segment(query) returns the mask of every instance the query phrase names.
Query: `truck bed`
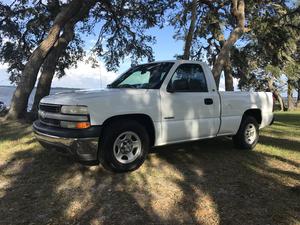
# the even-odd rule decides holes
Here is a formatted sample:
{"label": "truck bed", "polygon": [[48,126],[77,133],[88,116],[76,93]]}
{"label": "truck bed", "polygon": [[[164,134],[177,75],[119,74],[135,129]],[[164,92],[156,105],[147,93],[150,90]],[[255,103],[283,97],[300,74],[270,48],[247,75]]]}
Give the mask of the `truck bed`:
{"label": "truck bed", "polygon": [[242,118],[243,113],[247,110],[252,109],[256,109],[261,110],[262,119],[260,125],[260,129],[270,124],[273,118],[272,108],[273,109],[272,93],[268,92],[219,92],[221,100],[221,123],[218,135],[222,135],[231,134],[232,132],[237,130],[239,125]]}

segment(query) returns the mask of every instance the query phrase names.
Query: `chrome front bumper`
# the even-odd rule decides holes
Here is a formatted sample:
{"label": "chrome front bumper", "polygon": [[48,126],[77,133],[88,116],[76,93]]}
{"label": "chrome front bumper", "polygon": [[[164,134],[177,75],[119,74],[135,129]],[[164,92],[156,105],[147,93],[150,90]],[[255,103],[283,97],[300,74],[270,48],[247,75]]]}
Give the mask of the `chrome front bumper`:
{"label": "chrome front bumper", "polygon": [[41,145],[48,149],[54,149],[60,153],[74,156],[77,159],[81,161],[94,161],[98,159],[98,145],[99,139],[98,137],[84,138],[68,138],[55,136],[42,133],[36,130],[34,130],[35,135],[38,141],[39,141]]}

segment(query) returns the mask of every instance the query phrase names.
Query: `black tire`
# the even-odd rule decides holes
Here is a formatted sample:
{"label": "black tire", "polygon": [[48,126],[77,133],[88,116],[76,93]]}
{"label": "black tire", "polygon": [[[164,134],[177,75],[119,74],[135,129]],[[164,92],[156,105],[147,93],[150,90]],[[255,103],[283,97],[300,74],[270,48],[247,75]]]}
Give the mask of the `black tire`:
{"label": "black tire", "polygon": [[[143,163],[148,153],[149,149],[149,136],[145,127],[136,121],[132,120],[119,120],[111,122],[104,130],[102,136],[100,139],[100,147],[98,152],[98,156],[99,160],[103,166],[105,168],[112,171],[117,172],[123,172],[132,171],[138,169]],[[137,157],[134,161],[127,163],[121,163],[116,157],[114,153],[115,149],[114,148],[114,144],[116,140],[120,135],[125,132],[131,132],[135,134],[139,137],[141,145],[140,152]]]}
{"label": "black tire", "polygon": [[[259,126],[256,119],[254,117],[248,116],[244,116],[246,117],[243,117],[241,124],[237,133],[234,137],[233,135],[233,142],[235,147],[239,149],[241,149],[250,150],[254,148],[258,142],[259,138]],[[247,128],[250,129],[255,129],[256,135],[252,138],[247,137]]]}

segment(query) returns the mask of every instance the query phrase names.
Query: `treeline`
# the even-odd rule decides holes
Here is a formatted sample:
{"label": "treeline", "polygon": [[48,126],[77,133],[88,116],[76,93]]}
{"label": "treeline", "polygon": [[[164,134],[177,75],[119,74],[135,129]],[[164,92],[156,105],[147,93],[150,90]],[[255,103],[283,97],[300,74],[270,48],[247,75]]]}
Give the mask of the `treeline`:
{"label": "treeline", "polygon": [[[143,59],[154,61],[153,52],[151,46],[155,41],[155,37],[147,34],[147,30],[154,27],[174,26],[174,39],[184,40],[184,49],[179,49],[176,58],[198,60],[205,59],[212,67],[214,77],[218,85],[223,71],[225,78],[225,87],[227,91],[233,91],[233,78],[239,78],[239,88],[243,90],[271,91],[280,104],[283,111],[286,107],[292,110],[296,105],[293,99],[293,93],[296,89],[298,93],[298,104],[300,104],[300,15],[299,2],[294,2],[282,0],[267,0],[263,1],[255,0],[219,0],[215,1],[207,0],[189,0],[173,1],[153,0],[149,1],[143,0],[71,0],[67,1],[57,0],[40,1],[34,0],[13,1],[9,4],[0,1],[0,61],[7,64],[11,82],[16,83],[17,87],[12,99],[10,109],[6,117],[8,119],[17,119],[25,116],[27,111],[29,97],[35,85],[38,85],[31,111],[34,116],[37,112],[37,107],[41,98],[49,94],[52,80],[54,76],[62,77],[65,73],[65,69],[76,66],[78,61],[83,60],[86,55],[86,51],[92,52],[89,56],[89,61],[93,66],[97,66],[97,58],[101,59],[109,70],[116,70],[124,58],[129,56],[133,64]],[[91,35],[97,32],[98,40],[92,49],[85,49],[83,35]],[[288,106],[284,106],[281,93],[287,90]]]}

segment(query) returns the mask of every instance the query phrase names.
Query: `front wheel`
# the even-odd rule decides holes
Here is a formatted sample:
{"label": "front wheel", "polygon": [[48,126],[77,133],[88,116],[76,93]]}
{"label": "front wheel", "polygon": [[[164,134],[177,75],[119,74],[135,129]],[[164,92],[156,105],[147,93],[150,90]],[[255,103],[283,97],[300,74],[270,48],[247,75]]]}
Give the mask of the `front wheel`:
{"label": "front wheel", "polygon": [[245,149],[249,150],[254,148],[258,142],[259,138],[259,126],[255,118],[254,118],[250,116],[246,116],[248,117],[244,117],[242,121],[239,129],[236,135],[234,136],[233,137],[233,142],[235,146],[236,147],[240,149]]}
{"label": "front wheel", "polygon": [[140,167],[143,163],[147,155],[149,147],[149,137],[147,132],[145,128],[139,123],[133,120],[121,120],[110,123],[104,131],[102,143],[99,150],[99,158],[102,165],[107,169],[112,170],[118,172],[122,172],[131,171],[136,169]]}

